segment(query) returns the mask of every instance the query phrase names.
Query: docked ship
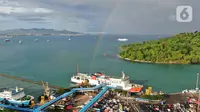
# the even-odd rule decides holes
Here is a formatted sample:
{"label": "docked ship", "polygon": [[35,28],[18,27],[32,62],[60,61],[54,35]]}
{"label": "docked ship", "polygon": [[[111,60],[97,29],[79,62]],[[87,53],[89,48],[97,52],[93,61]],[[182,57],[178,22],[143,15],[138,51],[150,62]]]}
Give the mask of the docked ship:
{"label": "docked ship", "polygon": [[6,102],[13,105],[20,106],[29,106],[30,102],[30,101],[34,99],[34,97],[29,95],[25,95],[24,90],[25,89],[21,88],[16,87],[15,89],[13,88],[6,88],[2,89],[2,91],[0,93],[0,102]]}
{"label": "docked ship", "polygon": [[138,93],[142,91],[143,85],[136,84],[132,83],[130,83],[129,76],[128,78],[122,70],[122,77],[116,78],[110,76],[106,76],[106,75],[99,72],[98,73],[90,74],[92,75],[82,73],[78,73],[75,75],[71,77],[71,82],[78,84],[84,83],[87,79],[88,80],[90,85],[94,85],[105,84],[109,86],[114,87],[130,92],[134,93]]}
{"label": "docked ship", "polygon": [[128,39],[124,38],[118,38],[117,41],[128,41]]}

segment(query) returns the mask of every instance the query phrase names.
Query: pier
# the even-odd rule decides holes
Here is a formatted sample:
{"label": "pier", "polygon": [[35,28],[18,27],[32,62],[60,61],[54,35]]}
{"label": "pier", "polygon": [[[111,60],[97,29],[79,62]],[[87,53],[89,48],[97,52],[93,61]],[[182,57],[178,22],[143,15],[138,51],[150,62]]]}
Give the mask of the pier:
{"label": "pier", "polygon": [[[7,108],[7,109],[30,112],[43,112],[47,110],[50,106],[55,104],[65,98],[77,92],[85,92],[98,90],[99,93],[97,94],[89,100],[88,100],[87,104],[84,104],[79,111],[80,112],[84,112],[90,110],[91,108],[95,108],[93,104],[98,105],[99,99],[101,99],[104,94],[111,89],[118,89],[104,84],[100,84],[100,85],[94,87],[86,88],[81,87],[77,88],[71,88],[71,90],[62,94],[54,99],[50,100],[43,104],[39,105],[31,106],[31,108],[29,108],[17,107],[12,105],[0,104],[0,107]],[[160,103],[159,99],[157,102],[141,102],[135,99],[137,99],[138,98],[130,97],[126,97],[120,96],[117,98],[116,96],[115,98],[119,99],[123,106],[123,107],[127,107],[131,110],[128,112],[133,112],[131,111],[137,112],[149,110],[153,109],[156,107],[151,107],[154,105],[159,105],[159,106],[156,106],[157,109],[158,107],[161,111],[164,108],[171,108],[169,107],[161,106],[160,107]],[[177,102],[177,101],[181,103],[187,101],[185,94],[179,92],[177,93],[172,93],[166,94],[170,96],[171,97],[165,98],[164,98],[169,104],[178,105]],[[17,80],[25,82],[44,86],[44,82],[42,81],[35,81],[28,79],[8,75],[4,74],[0,74],[0,76],[10,79]],[[49,87],[56,89],[63,88],[63,87],[53,85],[49,85]],[[180,107],[178,108],[180,111],[184,111],[185,108]],[[107,103],[110,99],[107,99]],[[111,100],[112,101],[111,103],[115,102]],[[104,96],[105,98],[106,100],[106,96]],[[120,104],[116,104],[114,105],[118,105]]]}
{"label": "pier", "polygon": [[[31,80],[18,77],[4,74],[0,74],[0,76],[10,79],[18,80],[21,81],[34,84],[41,85],[42,87],[42,83],[39,81],[35,81]],[[62,87],[54,85],[49,84],[47,85],[51,88],[58,89],[63,88],[65,87]]]}

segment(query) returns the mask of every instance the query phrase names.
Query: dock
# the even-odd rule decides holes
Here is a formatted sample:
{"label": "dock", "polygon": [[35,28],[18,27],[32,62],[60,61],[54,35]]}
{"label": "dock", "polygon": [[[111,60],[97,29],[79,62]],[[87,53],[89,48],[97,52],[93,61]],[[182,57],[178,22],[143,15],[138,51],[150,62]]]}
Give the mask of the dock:
{"label": "dock", "polygon": [[[17,80],[29,83],[40,85],[42,86],[42,85],[41,81],[35,81],[23,78],[9,75],[4,74],[0,74],[0,76],[10,79]],[[48,84],[49,87],[55,89],[56,89],[65,88],[63,87],[54,85]]]}

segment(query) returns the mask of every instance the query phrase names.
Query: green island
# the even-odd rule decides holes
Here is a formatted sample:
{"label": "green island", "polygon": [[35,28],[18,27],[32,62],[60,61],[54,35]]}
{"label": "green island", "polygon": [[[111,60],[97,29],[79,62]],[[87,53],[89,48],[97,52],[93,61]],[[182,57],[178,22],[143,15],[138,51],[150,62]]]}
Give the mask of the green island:
{"label": "green island", "polygon": [[167,38],[163,38],[156,40],[145,41],[141,43],[139,43],[127,44],[120,47],[121,51],[119,54],[119,56],[122,60],[123,59],[135,62],[154,63],[176,64],[199,64],[200,62],[200,32],[196,31],[196,32],[189,33],[187,32],[185,33],[181,33],[171,37]]}

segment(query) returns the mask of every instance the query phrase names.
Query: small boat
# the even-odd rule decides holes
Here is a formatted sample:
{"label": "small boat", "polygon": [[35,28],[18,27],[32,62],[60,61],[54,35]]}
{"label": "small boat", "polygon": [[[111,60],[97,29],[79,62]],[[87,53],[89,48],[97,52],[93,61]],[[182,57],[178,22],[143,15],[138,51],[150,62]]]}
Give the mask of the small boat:
{"label": "small boat", "polygon": [[4,42],[9,42],[11,40],[9,39],[5,39]]}
{"label": "small boat", "polygon": [[50,42],[50,40],[47,40],[47,42]]}
{"label": "small boat", "polygon": [[19,44],[22,44],[22,40],[21,41],[20,39]]}
{"label": "small boat", "polygon": [[71,40],[70,37],[69,40]]}
{"label": "small boat", "polygon": [[106,76],[106,75],[99,72],[95,73],[90,75],[82,73],[78,73],[75,75],[71,77],[71,82],[79,84],[83,83],[87,80],[88,80],[90,85],[94,85],[105,84],[112,87],[124,90],[130,92],[137,93],[141,92],[141,91],[143,87],[143,85],[136,84],[134,83],[130,83],[129,76],[128,78],[122,70],[122,77],[116,78],[110,76]]}
{"label": "small boat", "polygon": [[197,73],[196,87],[195,89],[191,89],[189,90],[187,89],[182,91],[182,93],[193,93],[191,94],[199,93],[200,91],[198,86],[199,82],[199,73]]}
{"label": "small boat", "polygon": [[200,90],[192,89],[188,90],[188,89],[184,90],[183,89],[182,93],[193,93],[191,94],[199,93]]}
{"label": "small boat", "polygon": [[2,91],[0,93],[0,102],[6,102],[13,105],[20,106],[29,106],[30,102],[30,101],[34,99],[34,97],[29,95],[25,95],[24,90],[25,89],[21,88],[16,87],[15,89],[11,88],[6,88],[2,89]]}
{"label": "small boat", "polygon": [[118,38],[117,41],[128,41],[128,39],[124,38]]}
{"label": "small boat", "polygon": [[36,42],[39,40],[37,39],[33,40]]}

